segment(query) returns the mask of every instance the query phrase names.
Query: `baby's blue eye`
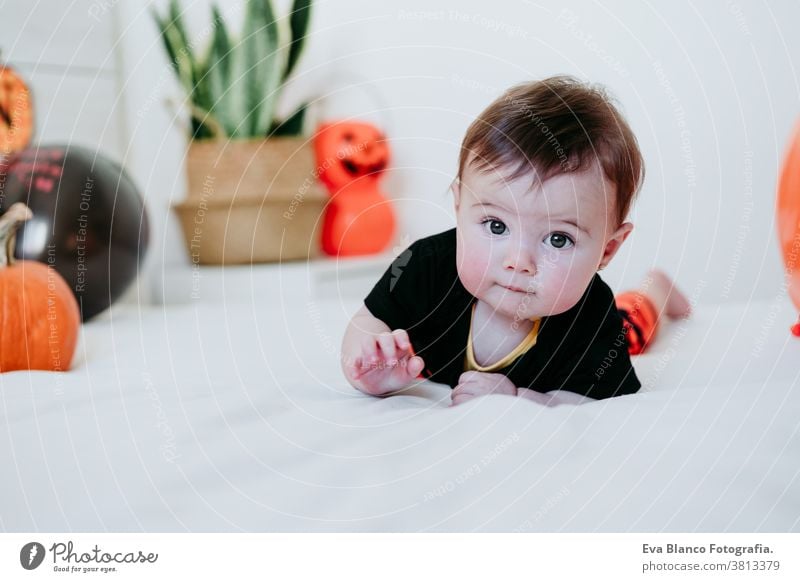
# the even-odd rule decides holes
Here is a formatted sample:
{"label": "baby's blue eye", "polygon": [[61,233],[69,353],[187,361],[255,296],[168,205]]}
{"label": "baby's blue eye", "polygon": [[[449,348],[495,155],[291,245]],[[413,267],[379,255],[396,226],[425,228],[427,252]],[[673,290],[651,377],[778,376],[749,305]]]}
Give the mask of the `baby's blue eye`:
{"label": "baby's blue eye", "polygon": [[550,243],[554,248],[559,249],[568,248],[574,245],[574,241],[568,235],[561,233],[553,233],[549,235],[548,239]]}
{"label": "baby's blue eye", "polygon": [[495,235],[500,235],[504,234],[507,230],[506,225],[501,221],[493,219],[487,219],[481,224],[487,225],[490,232]]}

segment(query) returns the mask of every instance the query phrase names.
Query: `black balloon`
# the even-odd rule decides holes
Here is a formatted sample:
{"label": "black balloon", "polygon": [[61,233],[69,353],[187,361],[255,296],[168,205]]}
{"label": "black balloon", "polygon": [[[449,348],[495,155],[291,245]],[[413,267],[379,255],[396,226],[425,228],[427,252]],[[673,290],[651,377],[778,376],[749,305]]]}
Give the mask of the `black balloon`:
{"label": "black balloon", "polygon": [[0,214],[17,201],[25,202],[32,210],[34,217],[19,229],[15,257],[20,260],[36,260],[53,266],[66,280],[76,295],[84,322],[103,311],[119,298],[136,277],[148,244],[149,228],[143,201],[135,186],[121,166],[95,152],[77,146],[42,146],[23,150],[0,160]]}

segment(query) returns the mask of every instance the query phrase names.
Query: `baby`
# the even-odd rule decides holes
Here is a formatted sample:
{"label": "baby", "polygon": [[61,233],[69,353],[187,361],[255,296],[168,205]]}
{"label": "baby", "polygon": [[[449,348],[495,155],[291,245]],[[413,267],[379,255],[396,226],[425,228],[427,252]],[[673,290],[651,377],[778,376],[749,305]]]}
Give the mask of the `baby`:
{"label": "baby", "polygon": [[452,405],[486,394],[517,395],[549,405],[635,393],[641,387],[628,354],[640,352],[654,337],[660,314],[677,317],[689,315],[689,303],[661,271],[650,271],[639,291],[623,293],[616,298],[598,273],[612,260],[634,226],[625,220],[643,178],[643,164],[637,141],[628,124],[603,91],[568,77],[556,77],[513,87],[490,105],[469,127],[461,147],[457,176],[452,185],[457,227],[417,241],[397,257],[366,298],[346,330],[342,347],[342,369],[351,385],[369,394],[382,395],[405,388],[420,376],[452,386]]}

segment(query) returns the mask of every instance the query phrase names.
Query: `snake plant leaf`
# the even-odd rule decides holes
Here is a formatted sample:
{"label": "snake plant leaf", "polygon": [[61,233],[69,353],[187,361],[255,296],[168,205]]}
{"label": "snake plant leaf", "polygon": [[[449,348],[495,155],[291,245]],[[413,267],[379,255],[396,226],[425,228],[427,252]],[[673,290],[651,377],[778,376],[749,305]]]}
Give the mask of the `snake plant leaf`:
{"label": "snake plant leaf", "polygon": [[[202,85],[199,86],[201,67],[195,60],[183,24],[180,8],[176,0],[172,0],[167,14],[163,19],[153,8],[151,13],[161,33],[162,39],[172,66],[180,83],[186,92],[192,109],[196,106],[207,109],[209,105],[207,93]],[[208,137],[213,134],[204,123],[193,114],[191,120],[193,138],[201,138]]]}
{"label": "snake plant leaf", "polygon": [[304,103],[290,116],[281,122],[275,121],[267,137],[286,136],[297,136],[302,134],[304,120],[308,103]]}
{"label": "snake plant leaf", "polygon": [[169,0],[169,8],[164,16],[151,8],[152,15],[161,34],[163,43],[179,81],[187,94],[194,139],[213,137],[248,138],[253,137],[264,138],[271,129],[279,135],[295,135],[301,132],[305,113],[305,105],[280,124],[274,118],[274,109],[283,81],[293,70],[303,49],[310,19],[311,0],[294,0],[290,21],[291,37],[289,45],[281,45],[281,33],[270,0],[246,0],[245,19],[241,38],[237,43],[229,34],[217,5],[212,5],[214,32],[207,52],[202,60],[197,59],[184,26],[179,0]]}
{"label": "snake plant leaf", "polygon": [[202,81],[204,81],[211,101],[210,108],[217,120],[225,131],[225,136],[231,135],[238,122],[234,114],[232,105],[233,95],[231,91],[231,77],[233,70],[233,53],[229,36],[217,5],[212,5],[212,12],[214,33],[206,61],[206,73]]}
{"label": "snake plant leaf", "polygon": [[168,58],[178,77],[180,80],[180,70],[178,66],[175,49],[172,40],[168,34],[168,25],[166,20],[162,20],[156,9],[151,6],[150,11],[152,17],[156,23],[164,46],[167,53]]}
{"label": "snake plant leaf", "polygon": [[241,46],[243,56],[245,80],[241,88],[245,96],[246,111],[242,123],[246,137],[265,136],[272,121],[275,104],[280,84],[279,28],[272,7],[271,0],[248,0],[246,18]]}
{"label": "snake plant leaf", "polygon": [[295,67],[304,47],[310,21],[312,0],[294,0],[290,15],[290,24],[291,36],[289,48],[289,53],[285,70],[282,77],[282,82],[286,80],[290,75]]}
{"label": "snake plant leaf", "polygon": [[171,38],[174,39],[174,43],[176,55],[184,77],[189,80],[188,88],[190,92],[196,88],[198,77],[198,64],[193,53],[183,22],[182,14],[178,0],[170,0],[169,8],[168,23]]}
{"label": "snake plant leaf", "polygon": [[171,64],[182,87],[189,93],[193,92],[194,87],[192,75],[192,65],[189,61],[189,57],[184,49],[184,44],[181,36],[174,24],[174,20],[167,18],[161,18],[158,14],[154,8],[151,12],[161,33],[161,36]]}

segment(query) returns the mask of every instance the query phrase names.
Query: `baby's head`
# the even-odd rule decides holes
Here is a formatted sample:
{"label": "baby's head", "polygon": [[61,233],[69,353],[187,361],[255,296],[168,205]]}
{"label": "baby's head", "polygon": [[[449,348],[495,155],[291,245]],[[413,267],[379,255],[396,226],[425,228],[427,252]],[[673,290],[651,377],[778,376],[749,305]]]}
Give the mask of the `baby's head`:
{"label": "baby's head", "polygon": [[534,319],[567,311],[579,301],[596,272],[608,264],[634,226],[624,221],[643,178],[643,163],[635,136],[620,113],[603,91],[568,77],[556,77],[515,86],[490,105],[469,127],[462,144],[457,177],[453,189],[457,220],[458,245],[457,260],[460,279],[469,292],[512,320]]}

